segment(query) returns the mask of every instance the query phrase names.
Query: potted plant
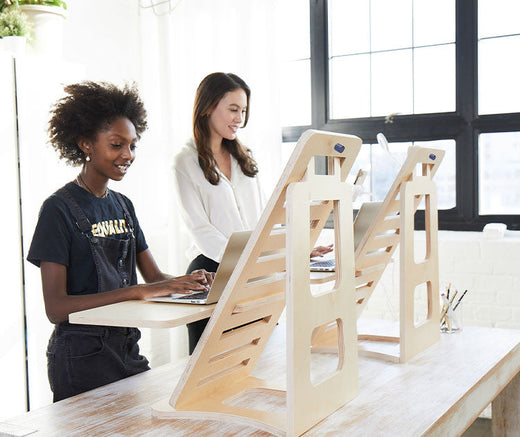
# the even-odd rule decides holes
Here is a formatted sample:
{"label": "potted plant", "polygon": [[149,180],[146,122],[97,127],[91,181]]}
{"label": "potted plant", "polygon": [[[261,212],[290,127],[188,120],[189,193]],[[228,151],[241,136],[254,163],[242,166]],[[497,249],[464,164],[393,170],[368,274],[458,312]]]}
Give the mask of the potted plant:
{"label": "potted plant", "polygon": [[29,5],[41,5],[46,6],[57,7],[61,8],[65,10],[67,9],[66,2],[59,0],[0,0],[0,13],[4,9],[12,6]]}
{"label": "potted plant", "polygon": [[3,8],[0,13],[0,36],[3,49],[11,52],[16,55],[24,54],[25,50],[26,41],[29,35],[30,30],[30,26],[27,18],[18,7],[10,7],[8,8]]}
{"label": "potted plant", "polygon": [[14,8],[19,8],[22,13],[26,15],[32,28],[32,37],[29,47],[34,54],[43,55],[56,55],[61,56],[63,35],[63,23],[67,13],[67,7],[65,1],[59,0],[0,0],[0,10],[8,10]]}

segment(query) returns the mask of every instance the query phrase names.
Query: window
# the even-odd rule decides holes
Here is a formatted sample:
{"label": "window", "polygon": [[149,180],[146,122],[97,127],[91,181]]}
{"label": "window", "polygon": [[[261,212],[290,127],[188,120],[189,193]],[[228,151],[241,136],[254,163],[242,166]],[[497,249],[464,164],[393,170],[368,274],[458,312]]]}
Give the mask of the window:
{"label": "window", "polygon": [[328,0],[328,43],[330,114],[332,119],[377,116],[384,116],[391,113],[415,114],[455,110],[455,9],[453,0],[430,2],[406,0],[393,1],[383,0],[362,1],[346,0]]}
{"label": "window", "polygon": [[[520,229],[520,190],[515,185],[520,169],[520,82],[516,76],[515,55],[520,49],[520,3],[516,0],[439,0],[432,2],[417,0],[309,0],[303,8],[309,8],[310,36],[310,117],[299,123],[284,123],[283,142],[294,142],[308,128],[355,134],[365,141],[352,172],[362,167],[369,170],[367,193],[358,200],[382,199],[397,170],[393,160],[402,161],[407,147],[413,144],[445,149],[446,156],[434,180],[437,184],[440,229],[465,230],[481,230],[486,223],[498,221],[507,224],[509,229]],[[376,136],[381,131],[387,137],[392,158],[377,145]],[[304,96],[286,104],[295,113],[307,104]],[[297,80],[308,79],[302,72]],[[418,227],[423,219],[418,213]]]}
{"label": "window", "polygon": [[518,182],[520,178],[520,132],[509,132],[505,133],[488,133],[479,135],[479,179],[480,183],[479,196],[479,211],[480,215],[499,214],[520,214],[520,186]]}
{"label": "window", "polygon": [[438,140],[434,141],[402,142],[389,144],[389,154],[382,149],[378,144],[363,145],[357,158],[353,172],[361,168],[367,171],[367,177],[363,185],[364,193],[357,198],[354,207],[359,207],[362,202],[369,201],[382,201],[385,197],[406,158],[407,149],[411,146],[420,146],[441,149],[446,152],[443,162],[436,175],[438,204],[438,209],[449,209],[455,207],[456,202],[455,195],[455,148],[453,140]]}
{"label": "window", "polygon": [[513,0],[479,0],[478,36],[479,102],[479,114],[488,114],[514,112],[520,112],[520,86],[518,85],[517,62],[515,54],[520,51],[520,24],[518,20],[520,13],[520,2]]}

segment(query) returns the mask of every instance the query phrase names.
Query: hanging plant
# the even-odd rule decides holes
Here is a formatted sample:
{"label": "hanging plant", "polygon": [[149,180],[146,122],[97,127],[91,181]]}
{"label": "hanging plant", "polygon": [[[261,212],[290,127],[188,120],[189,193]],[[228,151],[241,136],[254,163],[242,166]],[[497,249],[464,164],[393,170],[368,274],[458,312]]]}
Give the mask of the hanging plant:
{"label": "hanging plant", "polygon": [[21,36],[28,37],[30,32],[30,27],[26,15],[21,12],[17,7],[12,7],[4,10],[0,13],[0,38],[11,36]]}
{"label": "hanging plant", "polygon": [[61,0],[0,0],[0,11],[11,6],[26,5],[36,5],[53,6],[62,8],[67,10],[66,2]]}

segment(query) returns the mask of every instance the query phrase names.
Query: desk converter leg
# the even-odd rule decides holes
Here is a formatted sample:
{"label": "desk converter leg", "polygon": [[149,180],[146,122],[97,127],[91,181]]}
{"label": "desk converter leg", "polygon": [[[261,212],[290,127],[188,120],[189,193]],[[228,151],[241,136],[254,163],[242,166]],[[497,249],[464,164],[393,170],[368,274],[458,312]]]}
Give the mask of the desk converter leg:
{"label": "desk converter leg", "polygon": [[496,398],[492,401],[492,435],[496,437],[520,436],[520,373],[515,376]]}

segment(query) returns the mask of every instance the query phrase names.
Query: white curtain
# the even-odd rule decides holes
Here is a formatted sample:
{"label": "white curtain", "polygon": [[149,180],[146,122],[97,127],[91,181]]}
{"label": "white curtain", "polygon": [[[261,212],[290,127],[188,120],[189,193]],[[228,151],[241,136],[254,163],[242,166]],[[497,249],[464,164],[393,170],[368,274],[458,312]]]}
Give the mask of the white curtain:
{"label": "white curtain", "polygon": [[[179,2],[172,12],[157,16],[151,8],[141,9],[142,61],[142,79],[141,88],[149,114],[150,128],[139,149],[139,159],[144,166],[147,161],[156,168],[152,175],[150,171],[138,172],[155,178],[155,185],[161,194],[159,203],[150,204],[144,211],[154,223],[155,236],[147,229],[147,235],[151,245],[156,243],[162,258],[167,254],[167,268],[174,273],[182,273],[189,261],[184,254],[187,243],[186,234],[182,232],[175,202],[171,166],[174,155],[191,135],[192,107],[197,86],[206,75],[215,71],[232,72],[242,77],[252,89],[250,121],[245,129],[239,133],[239,138],[252,149],[260,168],[260,178],[268,197],[281,172],[280,153],[281,137],[279,103],[279,58],[276,40],[276,0],[185,0]],[[169,227],[169,241],[164,240],[165,229],[162,225]],[[141,220],[147,220],[140,211]],[[158,220],[163,224],[158,227]]]}
{"label": "white curtain", "polygon": [[[246,128],[239,133],[239,138],[252,149],[260,169],[259,177],[268,198],[282,169],[280,113],[279,108],[279,57],[276,30],[276,0],[171,0],[177,7],[171,12],[157,15],[152,8],[141,8],[141,56],[142,68],[139,86],[149,114],[149,128],[139,145],[132,175],[140,175],[125,178],[123,191],[130,193],[152,252],[162,269],[172,274],[183,274],[189,262],[185,254],[189,242],[178,213],[171,169],[173,157],[191,135],[192,107],[197,86],[206,75],[218,71],[236,73],[251,86],[250,119]],[[155,330],[143,332],[143,351],[150,359],[153,366],[185,355],[187,351],[187,331],[183,326],[166,332]],[[165,348],[165,342],[170,342],[171,348]]]}

